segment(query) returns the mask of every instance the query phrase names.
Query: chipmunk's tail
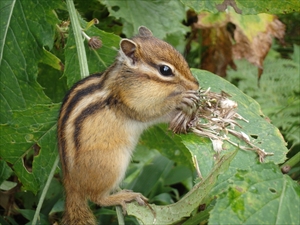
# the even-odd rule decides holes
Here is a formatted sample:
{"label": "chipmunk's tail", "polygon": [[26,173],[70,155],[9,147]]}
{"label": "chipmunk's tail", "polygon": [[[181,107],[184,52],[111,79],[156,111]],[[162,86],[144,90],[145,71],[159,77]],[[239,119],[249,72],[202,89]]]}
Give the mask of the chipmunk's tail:
{"label": "chipmunk's tail", "polygon": [[63,214],[62,224],[65,225],[96,225],[96,219],[89,207],[87,199],[79,193],[75,192],[71,193],[66,190],[65,211],[64,216]]}

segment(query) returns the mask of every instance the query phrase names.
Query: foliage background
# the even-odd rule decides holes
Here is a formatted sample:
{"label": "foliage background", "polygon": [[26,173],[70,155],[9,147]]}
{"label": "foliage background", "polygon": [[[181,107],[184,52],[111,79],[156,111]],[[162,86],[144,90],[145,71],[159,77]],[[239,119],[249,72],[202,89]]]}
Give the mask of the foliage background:
{"label": "foliage background", "polygon": [[[260,88],[256,85],[256,68],[244,61],[237,62],[238,71],[228,70],[228,79],[246,93],[254,98],[261,104],[262,110],[283,133],[290,149],[287,163],[293,161],[289,176],[281,174],[279,165],[284,164],[286,149],[278,131],[270,126],[271,139],[264,142],[278,141],[278,153],[265,164],[256,164],[255,153],[236,152],[228,147],[231,158],[224,153],[222,172],[216,169],[222,160],[216,161],[209,140],[191,135],[179,136],[171,134],[164,125],[155,127],[144,134],[138,146],[124,182],[123,187],[139,191],[149,198],[151,203],[159,205],[167,205],[182,200],[184,195],[191,190],[191,195],[201,200],[201,208],[198,203],[193,203],[191,216],[183,223],[194,224],[205,221],[211,224],[232,223],[254,224],[294,224],[298,224],[300,186],[289,177],[299,180],[299,126],[299,47],[293,44],[300,44],[295,25],[299,19],[299,2],[292,0],[281,6],[281,2],[271,0],[253,4],[249,1],[235,0],[236,7],[242,10],[244,14],[255,14],[263,12],[279,14],[287,26],[287,47],[283,48],[275,42],[266,60]],[[80,78],[77,53],[72,28],[63,26],[63,21],[67,21],[69,17],[65,3],[61,1],[23,1],[6,0],[0,1],[1,19],[0,57],[1,87],[0,130],[1,134],[0,153],[1,215],[0,224],[31,224],[39,200],[57,154],[56,140],[56,122],[61,100],[68,89]],[[186,9],[193,9],[198,13],[203,10],[218,13],[217,6],[222,8],[223,1],[140,1],[136,0],[114,1],[90,1],[76,0],[75,4],[79,14],[81,26],[86,27],[88,21],[98,17],[100,23],[87,30],[89,36],[99,36],[103,43],[102,48],[94,52],[85,44],[90,73],[102,71],[110,65],[115,58],[120,37],[129,37],[135,34],[138,26],[145,25],[153,31],[154,35],[167,41],[184,54],[186,42],[185,38],[190,30],[186,16]],[[60,170],[57,168],[39,215],[41,224],[49,224],[60,220],[63,207],[63,193]],[[194,70],[194,74],[199,78],[203,86],[212,86],[217,92],[223,89],[241,98],[239,102],[248,102],[255,118],[263,117],[257,104],[230,84],[211,74]],[[91,205],[99,221],[103,224],[113,224],[117,222],[114,209],[101,208]],[[204,179],[200,185],[205,188],[200,196],[192,188],[194,184],[199,182],[190,155],[196,153]],[[200,58],[200,44],[194,43],[193,50],[187,57],[191,65]],[[268,125],[258,118],[259,123],[253,128],[255,132]],[[133,217],[126,217],[127,223],[138,223]],[[177,204],[180,209],[187,204],[182,201]],[[131,205],[132,209],[131,214],[137,216],[134,210],[135,205]]]}

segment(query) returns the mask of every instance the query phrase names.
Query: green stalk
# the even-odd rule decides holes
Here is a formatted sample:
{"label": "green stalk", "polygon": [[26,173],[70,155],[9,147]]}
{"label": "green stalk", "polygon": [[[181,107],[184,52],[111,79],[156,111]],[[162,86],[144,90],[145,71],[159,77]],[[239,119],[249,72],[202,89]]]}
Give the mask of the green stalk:
{"label": "green stalk", "polygon": [[121,206],[116,206],[116,210],[118,222],[119,225],[125,225],[124,217],[123,213],[122,208]]}
{"label": "green stalk", "polygon": [[282,165],[281,168],[285,167],[286,166],[294,167],[296,164],[300,162],[300,152],[299,152],[291,158]]}
{"label": "green stalk", "polygon": [[69,14],[73,31],[74,34],[77,51],[80,69],[81,78],[83,79],[84,78],[89,75],[89,71],[88,66],[86,54],[83,40],[82,35],[82,30],[77,16],[77,12],[74,5],[73,0],[66,0],[67,7]]}
{"label": "green stalk", "polygon": [[37,206],[35,213],[33,218],[32,225],[36,225],[37,221],[38,220],[40,211],[45,198],[46,194],[48,191],[51,181],[53,177],[59,161],[59,156],[57,156],[50,172],[46,183],[43,190]]}

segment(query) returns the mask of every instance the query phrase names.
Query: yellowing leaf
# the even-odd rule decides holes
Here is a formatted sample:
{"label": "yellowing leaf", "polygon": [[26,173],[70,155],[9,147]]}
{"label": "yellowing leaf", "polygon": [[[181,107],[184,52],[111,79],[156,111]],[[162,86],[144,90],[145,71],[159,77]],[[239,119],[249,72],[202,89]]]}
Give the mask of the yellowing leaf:
{"label": "yellowing leaf", "polygon": [[43,49],[43,53],[41,57],[41,62],[50,66],[54,68],[55,69],[62,71],[64,70],[64,66],[60,59],[56,56],[50,52],[48,51],[44,48]]}
{"label": "yellowing leaf", "polygon": [[198,29],[202,29],[202,43],[203,49],[201,59],[201,69],[205,69],[225,78],[227,65],[229,65],[234,69],[236,69],[233,59],[239,59],[244,58],[259,68],[258,75],[259,79],[263,71],[263,62],[272,44],[272,38],[274,37],[282,41],[285,33],[285,25],[279,21],[275,15],[267,14],[264,13],[256,15],[243,15],[237,14],[231,7],[227,13],[219,13],[213,14],[206,12],[201,12],[198,16],[198,21],[193,24],[194,33]]}
{"label": "yellowing leaf", "polygon": [[236,28],[234,32],[234,37],[235,43],[232,48],[233,58],[238,59],[245,58],[251,63],[255,65],[259,68],[258,73],[258,80],[263,72],[263,62],[272,44],[272,38],[275,37],[281,40],[283,39],[285,32],[285,25],[280,22],[274,15],[265,14],[261,14],[254,16],[241,16],[231,11],[230,16],[230,21],[236,25]]}
{"label": "yellowing leaf", "polygon": [[235,13],[232,9],[229,14],[230,19],[229,20],[238,27],[240,28],[240,29],[251,43],[255,37],[261,32],[266,32],[269,23],[270,23],[274,20],[275,16],[273,15],[262,13],[264,14],[252,15],[242,15]]}

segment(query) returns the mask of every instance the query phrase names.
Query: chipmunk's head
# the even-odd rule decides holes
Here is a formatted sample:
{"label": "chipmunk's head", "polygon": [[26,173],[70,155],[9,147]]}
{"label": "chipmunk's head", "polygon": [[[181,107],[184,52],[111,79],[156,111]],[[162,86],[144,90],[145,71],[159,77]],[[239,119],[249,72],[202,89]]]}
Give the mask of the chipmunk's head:
{"label": "chipmunk's head", "polygon": [[[140,105],[150,112],[153,111],[161,105],[165,104],[169,101],[178,103],[181,94],[186,91],[192,90],[196,91],[199,87],[198,82],[192,74],[187,63],[182,55],[173,47],[169,44],[153,36],[152,32],[147,28],[142,25],[139,29],[139,34],[130,39],[122,39],[120,43],[120,48],[118,60],[122,63],[122,79],[119,80],[121,84],[123,79],[126,79],[126,84],[131,83],[130,88],[126,90],[130,97],[126,99],[128,104],[136,102],[136,99],[140,99]],[[170,110],[175,107],[169,106]]]}
{"label": "chipmunk's head", "polygon": [[153,36],[152,32],[147,28],[142,25],[139,29],[139,34],[131,39],[122,39],[120,43],[120,56],[126,63],[129,68],[141,70],[142,74],[147,76],[152,79],[157,80],[173,83],[177,83],[183,85],[187,89],[198,89],[198,83],[191,73],[188,65],[183,56],[173,47],[169,44]]}

